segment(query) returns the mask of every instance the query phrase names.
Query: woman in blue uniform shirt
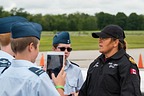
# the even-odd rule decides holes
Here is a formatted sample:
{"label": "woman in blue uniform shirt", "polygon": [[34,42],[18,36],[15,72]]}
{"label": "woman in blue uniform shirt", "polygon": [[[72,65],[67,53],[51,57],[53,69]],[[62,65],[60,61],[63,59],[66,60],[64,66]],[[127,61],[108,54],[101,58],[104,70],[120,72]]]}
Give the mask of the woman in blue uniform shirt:
{"label": "woman in blue uniform shirt", "polygon": [[101,55],[92,62],[88,70],[87,75],[86,81],[84,83],[81,89],[80,88],[79,96],[141,96],[140,85],[140,77],[139,70],[136,64],[132,58],[132,57],[127,54],[126,51],[126,43],[124,40],[125,36],[124,32],[122,28],[116,25],[107,25],[101,32],[93,33],[92,32],[92,37],[97,38],[99,38],[99,52],[102,53]]}

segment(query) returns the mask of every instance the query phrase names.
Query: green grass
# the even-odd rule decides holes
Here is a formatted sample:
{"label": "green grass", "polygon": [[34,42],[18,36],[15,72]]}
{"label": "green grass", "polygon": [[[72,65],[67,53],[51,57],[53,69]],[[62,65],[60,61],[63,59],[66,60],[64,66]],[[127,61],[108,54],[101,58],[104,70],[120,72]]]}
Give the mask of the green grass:
{"label": "green grass", "polygon": [[[94,31],[83,31],[79,32],[75,31],[77,32],[70,32],[71,40],[71,45],[74,51],[75,50],[97,50],[98,48],[98,39],[92,38],[91,35],[92,32],[96,32]],[[144,31],[125,31],[127,44],[128,49],[140,48],[144,48]],[[52,40],[55,33],[56,32],[42,32],[40,43],[40,51],[50,51],[52,48]]]}

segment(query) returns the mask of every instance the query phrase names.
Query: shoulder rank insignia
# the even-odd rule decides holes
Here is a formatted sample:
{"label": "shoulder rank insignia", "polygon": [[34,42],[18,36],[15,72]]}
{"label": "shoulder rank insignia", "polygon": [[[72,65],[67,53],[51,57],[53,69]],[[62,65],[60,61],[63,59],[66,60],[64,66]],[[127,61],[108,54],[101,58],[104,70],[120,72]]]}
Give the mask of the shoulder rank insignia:
{"label": "shoulder rank insignia", "polygon": [[0,58],[0,67],[8,67],[12,64],[11,63],[8,59],[4,58]]}
{"label": "shoulder rank insignia", "polygon": [[129,61],[133,64],[136,64],[133,58],[131,57],[129,57]]}
{"label": "shoulder rank insignia", "polygon": [[39,76],[40,75],[45,72],[45,71],[39,68],[33,67],[31,67],[28,69],[34,73]]}

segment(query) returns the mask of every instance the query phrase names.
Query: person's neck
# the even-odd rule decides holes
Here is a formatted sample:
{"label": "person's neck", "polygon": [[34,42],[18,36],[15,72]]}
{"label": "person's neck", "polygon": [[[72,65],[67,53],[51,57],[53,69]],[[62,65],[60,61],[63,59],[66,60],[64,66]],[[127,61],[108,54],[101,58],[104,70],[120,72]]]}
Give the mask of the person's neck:
{"label": "person's neck", "polygon": [[1,46],[1,50],[11,55],[13,55],[12,52],[12,51],[9,45],[7,46]]}
{"label": "person's neck", "polygon": [[112,56],[119,51],[115,49],[111,50],[103,55],[105,55],[105,58],[108,58]]}
{"label": "person's neck", "polygon": [[20,52],[22,53],[17,52],[15,55],[15,59],[20,60],[24,60],[31,61],[31,55],[26,52]]}
{"label": "person's neck", "polygon": [[64,61],[65,67],[67,64],[67,59],[65,59]]}

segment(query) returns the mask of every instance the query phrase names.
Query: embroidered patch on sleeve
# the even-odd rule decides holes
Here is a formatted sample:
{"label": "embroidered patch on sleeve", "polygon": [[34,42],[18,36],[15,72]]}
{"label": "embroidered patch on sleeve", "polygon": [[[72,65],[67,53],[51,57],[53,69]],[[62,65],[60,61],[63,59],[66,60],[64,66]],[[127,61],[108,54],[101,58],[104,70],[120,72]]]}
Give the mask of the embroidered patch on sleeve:
{"label": "embroidered patch on sleeve", "polygon": [[8,67],[12,64],[11,63],[8,59],[4,58],[0,58],[0,67]]}
{"label": "embroidered patch on sleeve", "polygon": [[131,68],[130,70],[130,74],[132,74],[136,75],[137,73],[136,69]]}

